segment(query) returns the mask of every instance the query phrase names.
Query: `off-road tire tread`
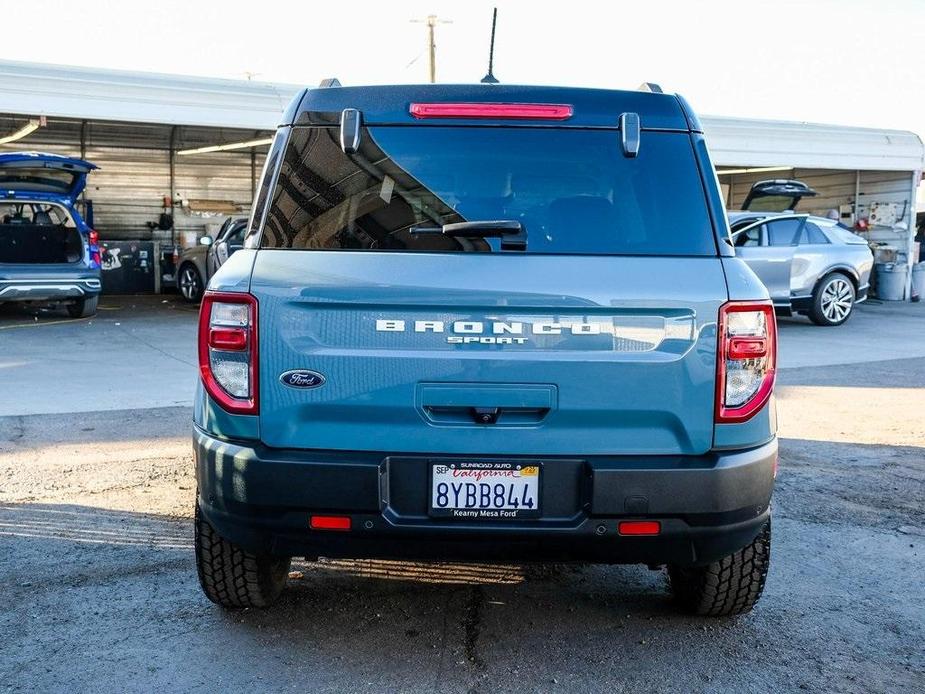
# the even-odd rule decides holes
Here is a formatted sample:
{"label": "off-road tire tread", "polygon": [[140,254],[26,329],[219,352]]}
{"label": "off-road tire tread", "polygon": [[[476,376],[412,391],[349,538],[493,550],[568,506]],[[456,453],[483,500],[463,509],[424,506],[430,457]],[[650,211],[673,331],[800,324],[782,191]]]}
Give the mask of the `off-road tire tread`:
{"label": "off-road tire tread", "polygon": [[771,529],[770,519],[752,542],[741,550],[708,565],[691,567],[669,566],[668,572],[670,587],[677,601],[685,611],[704,616],[727,616],[743,614],[750,611],[761,596],[766,580],[770,561]]}
{"label": "off-road tire tread", "polygon": [[256,554],[248,552],[231,542],[221,537],[203,516],[197,502],[194,522],[196,563],[200,584],[205,595],[213,602],[225,608],[263,608],[272,605],[277,599],[285,586],[290,565],[290,558]]}

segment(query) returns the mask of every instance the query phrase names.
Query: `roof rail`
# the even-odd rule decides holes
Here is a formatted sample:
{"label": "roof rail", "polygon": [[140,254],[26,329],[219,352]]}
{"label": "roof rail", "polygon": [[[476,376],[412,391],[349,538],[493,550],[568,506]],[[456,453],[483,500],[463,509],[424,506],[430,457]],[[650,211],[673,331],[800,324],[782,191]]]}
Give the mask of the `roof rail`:
{"label": "roof rail", "polygon": [[641,91],[655,93],[663,93],[662,88],[657,83],[647,82],[643,82],[637,89],[637,91]]}
{"label": "roof rail", "polygon": [[342,86],[340,82],[337,78],[327,78],[320,81],[319,88],[341,87]]}

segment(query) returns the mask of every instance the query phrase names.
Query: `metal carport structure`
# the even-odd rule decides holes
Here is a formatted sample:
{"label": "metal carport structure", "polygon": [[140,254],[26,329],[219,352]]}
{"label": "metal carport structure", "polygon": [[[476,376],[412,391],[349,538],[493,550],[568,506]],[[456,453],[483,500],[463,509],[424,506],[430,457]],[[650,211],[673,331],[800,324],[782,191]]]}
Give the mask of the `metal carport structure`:
{"label": "metal carport structure", "polygon": [[[0,150],[37,149],[84,156],[101,166],[87,193],[93,200],[97,226],[105,238],[172,240],[171,232],[148,228],[164,209],[164,200],[216,200],[229,202],[241,214],[250,206],[266,147],[179,156],[181,150],[269,137],[287,103],[302,86],[294,85],[4,61],[0,61],[0,135],[13,132],[30,118],[44,117],[47,123],[23,140],[0,146]],[[753,182],[767,178],[796,177],[809,183],[819,193],[799,209],[822,214],[837,208],[847,224],[869,216],[876,203],[878,211],[896,210],[896,218],[891,225],[871,227],[869,240],[894,246],[907,260],[913,257],[915,195],[925,158],[922,141],[912,132],[793,122],[707,116],[701,117],[730,209],[737,209]],[[182,205],[175,216],[175,230],[188,238],[214,229],[225,217],[192,211],[184,215]]]}
{"label": "metal carport structure", "polygon": [[906,299],[910,296],[911,266],[916,259],[914,251],[916,193],[925,159],[925,148],[920,138],[913,132],[808,123],[705,116],[702,121],[729,209],[739,209],[752,185],[757,181],[772,178],[794,178],[807,182],[818,194],[801,202],[799,211],[823,215],[836,209],[842,222],[852,227],[860,218],[874,222],[864,234],[870,242],[896,249],[895,258],[907,264]]}

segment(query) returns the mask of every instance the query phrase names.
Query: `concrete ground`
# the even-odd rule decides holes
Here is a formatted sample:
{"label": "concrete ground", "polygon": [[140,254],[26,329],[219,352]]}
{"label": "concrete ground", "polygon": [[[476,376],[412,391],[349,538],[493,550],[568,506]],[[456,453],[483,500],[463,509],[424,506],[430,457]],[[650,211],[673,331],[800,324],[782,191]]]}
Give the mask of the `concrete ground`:
{"label": "concrete ground", "polygon": [[227,613],[207,602],[198,590],[191,548],[194,483],[189,445],[190,399],[195,376],[195,312],[172,298],[107,299],[97,319],[67,322],[63,315],[0,308],[0,584],[0,686],[13,691],[216,691],[657,691],[925,691],[925,305],[864,305],[844,327],[823,330],[798,319],[781,321],[781,367],[778,395],[782,452],[775,506],[773,561],[765,596],[751,615],[714,621],[676,615],[659,574],[643,567],[450,565],[375,561],[298,562],[282,603],[272,610]]}

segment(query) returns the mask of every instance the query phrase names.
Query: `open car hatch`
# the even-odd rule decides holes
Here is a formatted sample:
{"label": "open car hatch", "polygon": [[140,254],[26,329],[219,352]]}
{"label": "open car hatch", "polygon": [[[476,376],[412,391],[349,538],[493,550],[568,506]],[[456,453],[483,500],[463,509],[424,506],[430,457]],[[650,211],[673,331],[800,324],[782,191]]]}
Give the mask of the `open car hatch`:
{"label": "open car hatch", "polygon": [[742,207],[742,210],[779,212],[789,210],[794,210],[799,202],[804,197],[813,197],[817,192],[801,181],[789,179],[775,179],[756,182],[748,193]]}
{"label": "open car hatch", "polygon": [[13,152],[0,154],[0,195],[7,198],[30,197],[67,198],[73,204],[85,187],[87,174],[98,167],[92,163],[79,159],[53,154],[33,152]]}

